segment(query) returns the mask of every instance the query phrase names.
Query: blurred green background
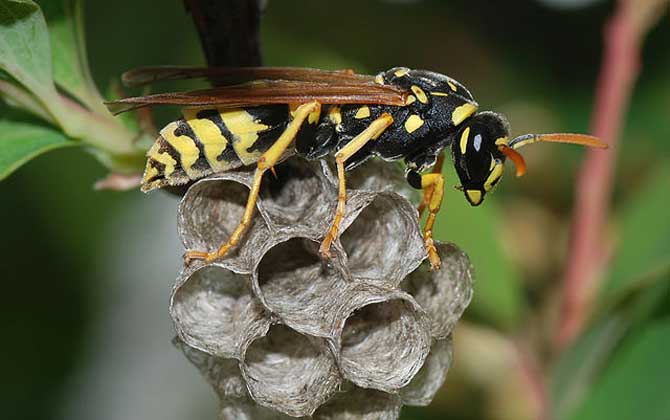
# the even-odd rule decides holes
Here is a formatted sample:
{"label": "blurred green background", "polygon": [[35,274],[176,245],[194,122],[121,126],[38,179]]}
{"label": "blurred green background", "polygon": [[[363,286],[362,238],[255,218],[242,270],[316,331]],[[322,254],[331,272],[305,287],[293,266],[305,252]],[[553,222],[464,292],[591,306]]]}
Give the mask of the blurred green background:
{"label": "blurred green background", "polygon": [[[608,234],[602,248],[614,250],[593,321],[574,346],[559,355],[551,345],[558,313],[559,287],[567,248],[575,177],[584,152],[578,147],[551,145],[523,149],[529,168],[527,177],[515,180],[511,172],[482,207],[470,208],[458,191],[448,188],[435,237],[455,242],[470,255],[476,271],[475,298],[455,336],[455,361],[444,388],[429,408],[404,408],[404,419],[530,419],[539,411],[520,356],[527,350],[546,385],[544,400],[560,419],[669,419],[670,364],[664,354],[670,346],[670,215],[670,28],[667,17],[651,31],[644,46],[641,73],[624,122]],[[84,149],[72,147],[45,154],[0,183],[3,269],[0,317],[3,321],[0,394],[3,419],[214,419],[217,399],[198,374],[170,343],[173,333],[167,310],[168,297],[180,263],[181,248],[175,231],[177,198],[163,194],[95,192],[91,185],[107,173]],[[270,1],[262,22],[262,42],[265,64],[353,69],[370,74],[395,66],[429,69],[447,74],[467,85],[482,107],[507,114],[515,134],[530,132],[588,132],[594,88],[602,53],[602,29],[615,4],[611,1],[502,1],[464,0],[307,2],[295,0]],[[180,0],[157,1],[87,1],[84,11],[89,58],[94,77],[103,93],[124,70],[143,65],[205,64],[196,31]],[[454,170],[445,164],[448,185],[457,184]],[[172,114],[158,113],[164,123]]]}

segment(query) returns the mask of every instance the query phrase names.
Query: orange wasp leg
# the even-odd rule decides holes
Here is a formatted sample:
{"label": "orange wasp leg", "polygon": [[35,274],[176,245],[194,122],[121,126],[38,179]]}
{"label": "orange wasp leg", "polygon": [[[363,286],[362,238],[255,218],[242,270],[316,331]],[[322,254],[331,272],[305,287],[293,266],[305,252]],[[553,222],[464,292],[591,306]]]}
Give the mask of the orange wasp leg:
{"label": "orange wasp leg", "polygon": [[[430,197],[432,193],[432,186],[431,188],[427,188],[423,190],[423,198],[417,209],[419,214],[419,218],[422,216],[423,212],[430,201]],[[435,164],[431,172],[431,173],[436,174],[442,173],[443,164],[445,159],[444,150],[439,155]]]}
{"label": "orange wasp leg", "polygon": [[429,198],[427,205],[429,213],[424,228],[424,240],[432,270],[438,270],[441,264],[441,261],[436,249],[432,236],[432,230],[436,216],[440,209],[442,203],[444,188],[444,176],[440,173],[430,173],[422,176],[421,180],[424,193],[430,188]]}
{"label": "orange wasp leg", "polygon": [[338,201],[334,219],[330,229],[323,241],[320,247],[320,253],[325,258],[329,258],[332,241],[336,239],[339,235],[339,226],[345,213],[346,197],[345,161],[357,152],[370,141],[378,138],[393,122],[393,117],[389,114],[385,113],[371,123],[368,127],[355,137],[340,150],[335,155],[338,177]]}

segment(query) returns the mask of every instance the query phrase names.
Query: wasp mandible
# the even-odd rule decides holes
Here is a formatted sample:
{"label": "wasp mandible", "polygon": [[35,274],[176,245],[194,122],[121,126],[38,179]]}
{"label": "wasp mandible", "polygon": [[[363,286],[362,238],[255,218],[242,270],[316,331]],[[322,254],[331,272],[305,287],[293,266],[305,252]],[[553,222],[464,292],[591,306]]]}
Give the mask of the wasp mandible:
{"label": "wasp mandible", "polygon": [[478,206],[501,179],[507,157],[515,164],[517,177],[523,175],[526,165],[517,148],[536,142],[561,142],[603,148],[607,145],[593,136],[578,134],[529,134],[510,139],[509,124],[503,115],[489,111],[479,112],[477,103],[467,88],[453,78],[434,72],[397,67],[373,76],[357,74],[350,70],[334,71],[277,67],[226,68],[148,67],[128,72],[123,77],[127,85],[143,85],[160,80],[205,77],[221,85],[213,88],[179,93],[165,93],[124,99],[107,104],[111,111],[117,113],[151,105],[170,104],[183,106],[182,117],[166,125],[149,151],[141,189],[146,192],[159,187],[183,184],[213,174],[244,166],[256,165],[256,172],[242,219],[227,242],[214,251],[190,250],[185,253],[186,260],[201,259],[210,261],[222,258],[241,240],[253,217],[263,175],[288,155],[296,154],[310,160],[334,156],[338,178],[338,201],[332,224],[320,247],[321,256],[328,257],[331,244],[339,235],[339,225],[345,211],[346,195],[346,173],[373,156],[389,161],[405,160],[407,181],[413,187],[424,191],[419,213],[427,208],[428,214],[423,233],[426,248],[432,268],[439,269],[440,261],[432,239],[432,229],[442,202],[444,181],[441,169],[445,149],[450,147],[452,159],[466,199],[473,206]]}

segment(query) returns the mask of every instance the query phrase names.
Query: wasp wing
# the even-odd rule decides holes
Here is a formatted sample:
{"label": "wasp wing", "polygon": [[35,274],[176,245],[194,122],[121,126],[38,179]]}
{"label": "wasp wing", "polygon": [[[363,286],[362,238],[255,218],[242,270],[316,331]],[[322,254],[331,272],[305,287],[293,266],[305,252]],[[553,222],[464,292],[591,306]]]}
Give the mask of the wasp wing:
{"label": "wasp wing", "polygon": [[375,84],[374,82],[346,83],[335,84],[298,81],[279,81],[265,80],[252,82],[240,85],[217,87],[206,89],[174,93],[162,93],[144,96],[127,98],[105,103],[112,113],[117,114],[135,109],[153,105],[177,105],[185,107],[214,106],[221,108],[229,108],[275,104],[295,104],[317,101],[323,104],[376,104],[398,106],[404,106],[408,93],[397,86]]}
{"label": "wasp wing", "polygon": [[201,67],[179,66],[157,66],[153,67],[143,67],[131,70],[122,75],[122,82],[129,87],[135,87],[148,85],[162,80],[175,80],[199,78],[206,78],[218,85],[233,85],[258,80],[282,80],[344,84],[349,83],[374,82],[374,76],[356,74],[351,70],[336,70],[332,71],[308,68],[286,67]]}

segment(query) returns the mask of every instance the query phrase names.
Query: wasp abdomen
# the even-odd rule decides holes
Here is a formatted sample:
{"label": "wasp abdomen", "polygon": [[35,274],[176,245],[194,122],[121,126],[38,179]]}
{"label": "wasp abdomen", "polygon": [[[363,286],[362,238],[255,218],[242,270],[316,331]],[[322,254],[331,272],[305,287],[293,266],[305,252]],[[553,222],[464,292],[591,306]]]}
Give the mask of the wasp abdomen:
{"label": "wasp abdomen", "polygon": [[274,142],[284,129],[288,118],[288,107],[283,105],[233,109],[201,108],[185,108],[182,113],[184,118],[170,123],[160,131],[160,135],[147,154],[148,158],[141,189],[147,191],[168,185],[180,185],[216,173],[255,163],[260,157]]}

